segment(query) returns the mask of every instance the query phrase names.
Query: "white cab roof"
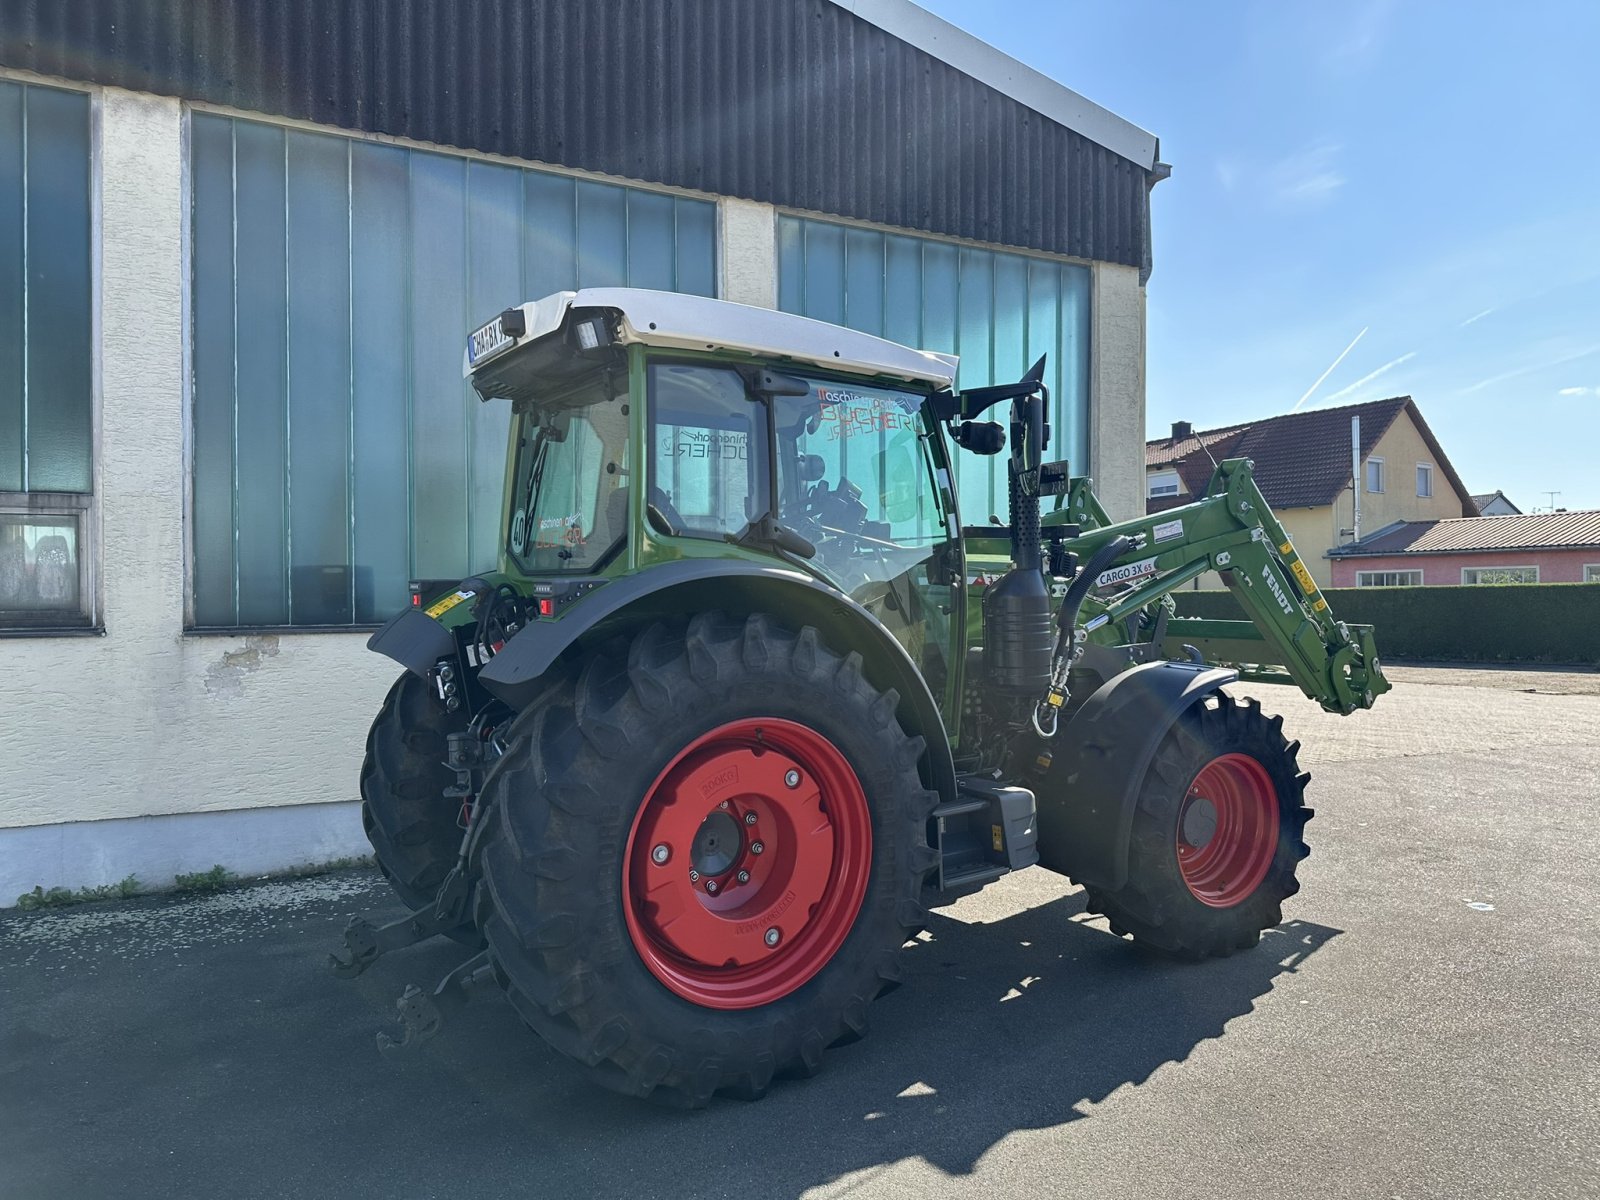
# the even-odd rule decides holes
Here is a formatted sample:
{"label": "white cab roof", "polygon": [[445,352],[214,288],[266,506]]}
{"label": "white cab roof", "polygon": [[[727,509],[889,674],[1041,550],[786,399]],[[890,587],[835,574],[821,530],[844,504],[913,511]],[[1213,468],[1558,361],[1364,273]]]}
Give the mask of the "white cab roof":
{"label": "white cab roof", "polygon": [[794,361],[848,373],[889,377],[953,387],[958,361],[957,356],[917,350],[871,335],[784,312],[691,295],[632,288],[597,288],[560,292],[519,306],[525,314],[527,331],[517,342],[526,343],[560,329],[570,309],[607,308],[621,313],[620,342],[692,351],[735,351]]}

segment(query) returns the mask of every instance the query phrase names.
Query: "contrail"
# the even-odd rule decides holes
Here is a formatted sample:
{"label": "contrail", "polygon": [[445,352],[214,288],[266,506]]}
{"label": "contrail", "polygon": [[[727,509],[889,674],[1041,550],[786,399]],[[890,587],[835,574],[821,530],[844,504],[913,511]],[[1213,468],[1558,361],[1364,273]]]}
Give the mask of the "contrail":
{"label": "contrail", "polygon": [[1367,332],[1370,327],[1364,327],[1330,365],[1292,408],[1291,412],[1297,411],[1317,390],[1325,380],[1344,359]]}
{"label": "contrail", "polygon": [[1416,356],[1416,352],[1409,352],[1381,366],[1355,382],[1330,395],[1327,399],[1331,401],[1336,400],[1348,395],[1381,376],[1393,368],[1402,364]]}
{"label": "contrail", "polygon": [[1459,327],[1466,327],[1494,313],[1497,309],[1493,307],[1489,307],[1461,322]]}

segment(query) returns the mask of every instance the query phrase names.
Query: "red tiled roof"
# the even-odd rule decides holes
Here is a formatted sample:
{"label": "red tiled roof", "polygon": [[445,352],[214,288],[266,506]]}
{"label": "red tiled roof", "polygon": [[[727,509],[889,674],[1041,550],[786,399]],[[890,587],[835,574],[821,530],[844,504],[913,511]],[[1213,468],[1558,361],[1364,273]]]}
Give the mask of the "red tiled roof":
{"label": "red tiled roof", "polygon": [[1600,509],[1565,512],[1472,517],[1418,522],[1397,522],[1356,542],[1329,551],[1330,557],[1567,548],[1600,548]]}
{"label": "red tiled roof", "polygon": [[[1211,459],[1248,458],[1255,462],[1255,481],[1273,508],[1313,507],[1330,504],[1351,483],[1350,418],[1361,416],[1361,457],[1365,460],[1402,411],[1408,411],[1443,472],[1464,502],[1468,493],[1409,395],[1377,401],[1282,415],[1197,433],[1176,443],[1166,438],[1146,443],[1147,467],[1175,467],[1190,494],[1202,493],[1214,470]],[[1154,512],[1189,502],[1192,496],[1150,500],[1148,510]]]}

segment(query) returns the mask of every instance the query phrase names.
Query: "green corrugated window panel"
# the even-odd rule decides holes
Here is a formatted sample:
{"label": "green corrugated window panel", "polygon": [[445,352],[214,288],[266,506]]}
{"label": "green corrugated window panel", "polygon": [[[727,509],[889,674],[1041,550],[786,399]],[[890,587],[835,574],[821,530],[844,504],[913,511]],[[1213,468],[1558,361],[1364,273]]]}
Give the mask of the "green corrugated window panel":
{"label": "green corrugated window panel", "polygon": [[90,144],[88,95],[54,88],[0,80],[0,492],[92,492],[92,292],[90,258]]}
{"label": "green corrugated window panel", "polygon": [[[1088,447],[1090,271],[1080,264],[784,215],[778,221],[779,305],[784,310],[845,325],[915,347],[962,355],[958,387],[974,387],[1015,380],[1041,355],[1048,355],[1046,379],[1052,399],[1050,459],[1069,459],[1076,474],[1087,471]],[[964,522],[981,524],[991,515],[1005,517],[1004,469],[1001,460],[961,454],[958,467]]]}
{"label": "green corrugated window panel", "polygon": [[498,552],[507,414],[503,405],[481,405],[461,377],[462,346],[469,329],[510,304],[575,287],[628,285],[712,295],[715,275],[715,207],[711,203],[540,171],[195,112],[191,128],[194,439],[194,624],[199,627],[332,626],[379,622],[405,604],[408,577],[458,577],[494,566]]}

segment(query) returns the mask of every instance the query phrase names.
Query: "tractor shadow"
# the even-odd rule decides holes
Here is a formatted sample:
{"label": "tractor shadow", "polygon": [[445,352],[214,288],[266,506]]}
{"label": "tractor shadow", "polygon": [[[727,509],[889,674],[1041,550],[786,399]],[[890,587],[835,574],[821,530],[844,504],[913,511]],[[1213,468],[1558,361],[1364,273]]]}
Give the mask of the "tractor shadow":
{"label": "tractor shadow", "polygon": [[[1291,972],[1341,931],[1296,920],[1267,933],[1258,948],[1219,962],[1180,965],[1145,954],[1085,918],[1079,892],[984,925],[936,916],[922,939],[908,947],[906,983],[875,1005],[867,1038],[829,1051],[823,1072],[813,1080],[780,1083],[758,1104],[718,1099],[705,1113],[677,1113],[600,1092],[566,1061],[538,1046],[546,1063],[538,1079],[510,1080],[496,1100],[506,1114],[520,1108],[523,1143],[548,1167],[553,1153],[565,1184],[584,1194],[797,1196],[809,1188],[918,1158],[953,1176],[969,1173],[986,1152],[1015,1131],[1044,1129],[1095,1116],[1082,1110],[1124,1087],[1142,1085],[1162,1065],[1184,1062],[1201,1043],[1224,1037],[1229,1022],[1250,1013],[1279,977]],[[505,1021],[494,1019],[494,1029],[457,1027],[449,1057],[465,1065],[477,1054],[506,1054]]]}
{"label": "tractor shadow", "polygon": [[[392,1196],[794,1197],[818,1185],[852,1188],[865,1177],[917,1160],[959,1177],[1012,1132],[1127,1120],[1123,1112],[1085,1110],[1221,1037],[1339,930],[1292,921],[1268,933],[1256,949],[1219,962],[1185,966],[1151,958],[1082,917],[1082,896],[1044,876],[1000,886],[961,913],[1004,914],[984,925],[935,914],[927,933],[907,949],[905,985],[874,1004],[867,1038],[830,1051],[818,1078],[778,1083],[759,1104],[719,1099],[703,1112],[679,1112],[604,1092],[532,1034],[497,994],[453,1014],[439,1034],[406,1057],[380,1056],[373,1033],[393,1028],[394,1001],[408,981],[430,986],[467,953],[442,939],[388,956],[354,982],[334,979],[325,962],[350,911],[379,905],[379,919],[400,913],[379,879],[321,901],[318,886],[274,884],[203,899],[149,898],[0,927],[0,1154],[9,1195],[125,1195],[128,1181],[183,1180],[185,1194]],[[1075,1142],[1063,1140],[1053,1152],[1070,1176]]]}

